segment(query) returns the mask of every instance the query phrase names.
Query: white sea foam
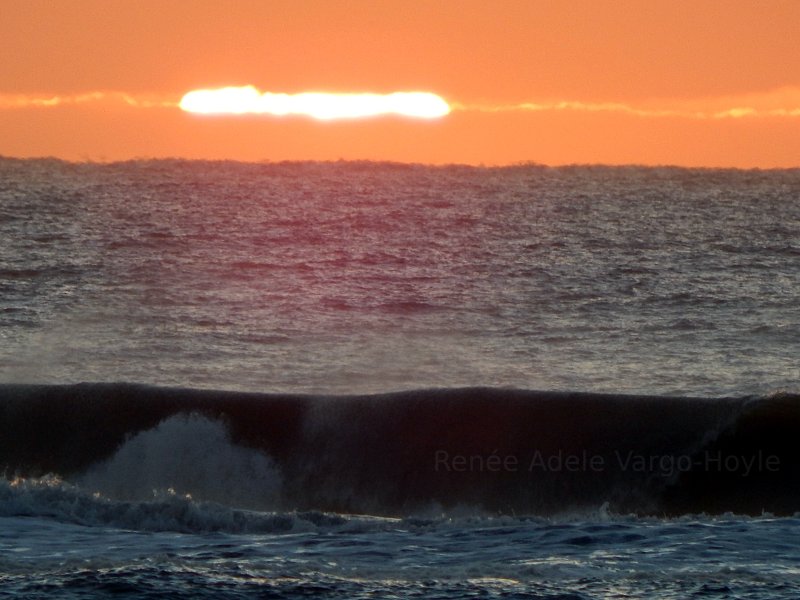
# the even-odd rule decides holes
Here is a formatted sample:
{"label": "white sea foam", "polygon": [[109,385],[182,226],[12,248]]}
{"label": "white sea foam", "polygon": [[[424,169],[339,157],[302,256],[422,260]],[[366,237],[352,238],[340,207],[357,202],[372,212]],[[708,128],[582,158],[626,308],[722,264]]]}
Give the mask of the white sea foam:
{"label": "white sea foam", "polygon": [[239,509],[212,502],[201,502],[171,491],[160,492],[147,501],[126,501],[112,500],[98,493],[91,493],[50,474],[40,478],[0,479],[0,517],[30,517],[50,519],[60,522],[95,527],[107,526],[140,531],[170,531],[197,533],[222,531],[233,532],[291,533],[313,531],[322,526],[340,525],[344,519],[317,513],[285,513],[261,512]]}

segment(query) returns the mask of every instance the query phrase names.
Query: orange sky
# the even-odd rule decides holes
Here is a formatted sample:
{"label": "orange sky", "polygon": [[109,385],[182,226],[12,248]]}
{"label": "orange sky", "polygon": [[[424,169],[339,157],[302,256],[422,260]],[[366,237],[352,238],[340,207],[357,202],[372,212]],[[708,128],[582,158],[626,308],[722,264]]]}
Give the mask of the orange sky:
{"label": "orange sky", "polygon": [[[314,159],[373,159],[443,163],[627,163],[757,167],[800,166],[800,5],[799,1],[558,0],[249,0],[2,0],[0,36],[0,155],[102,160],[172,156],[253,160]],[[251,84],[270,92],[387,92],[413,90],[436,92],[455,106],[452,114],[435,122],[392,117],[355,121],[318,122],[305,117],[202,117],[185,113],[174,106],[185,92],[199,88]]]}

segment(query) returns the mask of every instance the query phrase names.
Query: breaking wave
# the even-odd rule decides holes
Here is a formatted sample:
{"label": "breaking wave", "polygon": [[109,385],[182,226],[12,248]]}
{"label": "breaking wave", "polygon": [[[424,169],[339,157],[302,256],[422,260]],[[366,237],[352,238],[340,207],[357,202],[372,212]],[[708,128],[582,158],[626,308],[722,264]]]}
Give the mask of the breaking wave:
{"label": "breaking wave", "polygon": [[0,516],[39,515],[85,524],[98,522],[137,529],[256,531],[294,531],[305,527],[342,526],[353,521],[338,515],[365,514],[377,519],[470,514],[547,516],[599,510],[622,514],[675,516],[694,513],[793,514],[800,510],[800,454],[794,442],[800,421],[800,396],[788,394],[718,399],[529,391],[485,388],[424,390],[365,396],[274,395],[155,387],[131,384],[83,384],[75,385],[0,385],[0,467],[7,475],[0,482]]}

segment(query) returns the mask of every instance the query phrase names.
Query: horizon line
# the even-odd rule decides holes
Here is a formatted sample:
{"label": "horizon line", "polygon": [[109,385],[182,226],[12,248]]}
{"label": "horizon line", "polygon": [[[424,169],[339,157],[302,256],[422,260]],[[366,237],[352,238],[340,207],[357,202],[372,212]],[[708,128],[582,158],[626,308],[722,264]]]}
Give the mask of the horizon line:
{"label": "horizon line", "polygon": [[399,160],[368,158],[306,159],[283,159],[267,158],[256,160],[229,158],[205,158],[174,156],[136,156],[128,158],[108,159],[102,156],[98,159],[90,157],[74,159],[50,155],[24,156],[13,156],[0,153],[0,160],[15,161],[53,161],[75,165],[97,165],[108,166],[134,162],[194,162],[217,163],[235,163],[247,165],[271,165],[313,163],[318,164],[335,164],[340,163],[361,164],[365,163],[402,166],[412,166],[442,168],[454,167],[461,168],[489,169],[532,168],[557,169],[575,168],[644,169],[703,170],[726,171],[793,171],[800,170],[800,165],[767,167],[759,166],[692,165],[673,163],[645,163],[627,162],[623,163],[593,162],[550,163],[528,160],[502,163],[434,162],[405,161]]}

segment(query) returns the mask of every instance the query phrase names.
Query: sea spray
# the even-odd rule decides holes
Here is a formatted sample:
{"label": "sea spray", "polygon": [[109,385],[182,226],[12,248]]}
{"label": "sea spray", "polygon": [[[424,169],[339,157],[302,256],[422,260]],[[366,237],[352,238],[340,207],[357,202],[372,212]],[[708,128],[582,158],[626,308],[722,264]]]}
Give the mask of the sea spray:
{"label": "sea spray", "polygon": [[84,489],[99,492],[108,497],[123,500],[143,500],[167,491],[180,495],[187,495],[198,500],[212,501],[231,506],[265,510],[277,508],[280,499],[281,476],[273,461],[264,452],[232,444],[225,424],[196,414],[178,414],[165,420],[152,429],[135,434],[126,441],[112,457],[92,466],[88,471],[74,479]]}

